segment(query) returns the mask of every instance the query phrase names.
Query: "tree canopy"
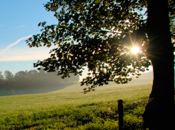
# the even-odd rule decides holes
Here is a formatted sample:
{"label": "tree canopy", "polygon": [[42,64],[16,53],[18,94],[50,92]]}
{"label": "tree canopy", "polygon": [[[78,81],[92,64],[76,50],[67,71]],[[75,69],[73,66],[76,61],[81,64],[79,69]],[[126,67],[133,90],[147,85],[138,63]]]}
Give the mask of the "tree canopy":
{"label": "tree canopy", "polygon": [[[62,75],[62,78],[68,77],[70,73],[74,73],[76,75],[82,75],[85,66],[89,71],[88,75],[81,83],[81,85],[91,85],[92,88],[98,85],[108,84],[109,81],[113,81],[117,83],[126,83],[131,80],[128,76],[131,74],[134,75],[139,76],[141,72],[145,72],[151,64],[147,56],[147,50],[149,42],[146,27],[146,20],[147,12],[146,14],[147,1],[145,0],[81,0],[51,0],[43,6],[47,9],[45,10],[54,12],[54,17],[58,20],[58,24],[54,25],[47,25],[46,22],[40,22],[38,26],[42,27],[41,34],[34,35],[26,41],[29,47],[38,47],[45,46],[49,47],[54,44],[57,48],[50,50],[50,57],[42,61],[39,61],[33,65],[36,67],[43,67],[45,71],[57,71],[59,75]],[[174,25],[174,1],[169,1],[170,12],[172,29],[172,36],[174,36],[173,23]],[[141,48],[140,52],[136,54],[131,54],[131,47],[136,46]]]}
{"label": "tree canopy", "polygon": [[1,71],[0,72],[0,89],[1,91],[6,90],[18,90],[23,89],[21,90],[35,89],[39,89],[48,88],[48,90],[53,87],[57,87],[57,89],[62,88],[70,84],[74,84],[79,82],[79,76],[73,76],[71,73],[71,78],[62,80],[60,76],[58,77],[56,77],[56,72],[54,73],[47,73],[41,69],[42,70],[36,71],[38,70],[22,71],[17,72],[13,75],[12,71],[6,70],[3,75]]}

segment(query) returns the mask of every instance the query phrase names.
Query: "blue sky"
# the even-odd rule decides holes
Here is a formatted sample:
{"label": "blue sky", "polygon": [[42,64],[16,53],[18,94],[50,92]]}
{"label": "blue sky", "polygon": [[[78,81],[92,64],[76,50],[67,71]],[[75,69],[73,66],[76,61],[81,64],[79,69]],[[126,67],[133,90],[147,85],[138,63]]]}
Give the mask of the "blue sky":
{"label": "blue sky", "polygon": [[20,70],[29,70],[33,68],[33,63],[37,61],[38,59],[42,59],[47,58],[49,51],[52,48],[29,48],[25,42],[26,39],[30,36],[39,33],[41,28],[38,27],[38,23],[43,21],[47,21],[48,24],[52,24],[57,23],[57,20],[53,17],[53,13],[51,12],[47,12],[44,7],[43,4],[47,3],[49,1],[47,0],[3,0],[2,2],[1,0],[0,17],[0,71],[10,70],[14,73],[15,73]]}

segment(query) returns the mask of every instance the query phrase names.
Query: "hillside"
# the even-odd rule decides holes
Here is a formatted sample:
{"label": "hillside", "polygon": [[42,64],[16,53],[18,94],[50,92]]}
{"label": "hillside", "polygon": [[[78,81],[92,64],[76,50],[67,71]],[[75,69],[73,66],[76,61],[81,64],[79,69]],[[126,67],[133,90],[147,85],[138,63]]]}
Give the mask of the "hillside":
{"label": "hillside", "polygon": [[142,73],[139,77],[139,78],[134,77],[136,76],[132,76],[132,81],[128,83],[131,84],[139,84],[152,83],[153,79],[153,71],[149,71],[149,72]]}
{"label": "hillside", "polygon": [[[127,129],[139,129],[142,125],[143,121],[141,115],[143,114],[145,105],[147,102],[149,94],[151,90],[151,84],[138,84],[136,85],[128,85],[117,87],[102,87],[93,92],[85,94],[81,91],[77,90],[67,91],[63,91],[64,89],[58,91],[40,94],[34,94],[10,96],[4,96],[0,97],[0,130],[45,130],[51,130],[55,129],[62,130],[111,130],[118,129],[118,112],[117,110],[118,100],[121,99],[124,101],[124,127]],[[71,86],[75,89],[77,86]]]}

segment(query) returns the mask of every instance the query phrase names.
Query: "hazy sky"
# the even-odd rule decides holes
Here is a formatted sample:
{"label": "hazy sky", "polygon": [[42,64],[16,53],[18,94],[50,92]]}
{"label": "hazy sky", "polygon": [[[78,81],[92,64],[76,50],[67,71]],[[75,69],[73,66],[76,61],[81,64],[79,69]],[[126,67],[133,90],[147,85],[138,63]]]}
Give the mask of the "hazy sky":
{"label": "hazy sky", "polygon": [[39,33],[41,28],[38,27],[38,23],[43,21],[47,21],[48,24],[52,24],[57,23],[57,20],[53,17],[53,13],[51,12],[47,12],[43,6],[46,2],[47,4],[48,0],[3,0],[1,1],[0,16],[0,71],[10,70],[11,71],[15,72],[21,70],[28,70],[32,69],[33,65],[33,62],[37,61],[38,59],[42,59],[47,58],[48,54],[48,53],[51,48],[29,48],[25,42],[26,39],[31,36],[35,34]]}
{"label": "hazy sky", "polygon": [[1,0],[0,17],[0,71],[10,70],[11,72],[15,73],[20,70],[29,70],[33,69],[33,63],[37,61],[37,60],[41,60],[46,58],[49,56],[49,52],[52,48],[29,48],[26,43],[25,40],[29,37],[35,34],[40,33],[41,28],[37,27],[39,22],[47,21],[48,24],[53,24],[57,23],[57,20],[53,17],[53,13],[51,12],[47,12],[43,6],[43,4],[47,3],[49,0]]}

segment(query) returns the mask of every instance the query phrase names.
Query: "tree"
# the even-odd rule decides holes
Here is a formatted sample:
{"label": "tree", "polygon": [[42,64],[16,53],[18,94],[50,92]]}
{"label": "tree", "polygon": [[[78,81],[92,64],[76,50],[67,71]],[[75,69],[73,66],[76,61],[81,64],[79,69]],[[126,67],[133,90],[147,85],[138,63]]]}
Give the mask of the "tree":
{"label": "tree", "polygon": [[28,72],[26,71],[19,71],[16,73],[15,74],[14,78],[18,80],[21,80],[27,77],[28,76]]}
{"label": "tree", "polygon": [[[170,86],[165,88],[166,84],[174,82],[173,75],[173,48],[171,42],[171,38],[169,25],[168,8],[168,4],[166,0],[160,2],[141,0],[107,0],[109,1],[101,0],[63,0],[57,1],[49,0],[51,1],[44,5],[47,11],[53,11],[58,21],[58,25],[46,25],[46,21],[38,24],[42,27],[41,33],[33,36],[26,41],[30,47],[36,47],[45,46],[49,47],[53,44],[59,47],[51,50],[50,57],[42,61],[35,63],[35,67],[42,66],[45,71],[58,71],[58,74],[62,75],[62,78],[68,77],[70,72],[76,75],[81,75],[85,66],[86,66],[90,72],[86,78],[81,83],[81,85],[91,85],[90,89],[91,89],[98,85],[108,84],[109,81],[113,81],[117,83],[126,83],[132,79],[127,77],[131,74],[138,76],[150,66],[150,60],[153,66],[154,78],[152,90],[150,97],[154,105],[161,101],[165,101],[167,106],[173,108],[173,93],[174,85],[171,84]],[[160,116],[151,112],[152,110],[156,111],[152,106],[148,104],[144,116],[145,124],[149,127],[157,126],[156,122],[148,122],[153,116],[155,121],[160,121]],[[130,50],[133,45],[137,45],[141,48],[141,52],[137,54],[131,54]],[[169,0],[171,23],[173,23],[174,2]],[[139,12],[148,7],[148,18],[145,20],[143,13]],[[168,75],[172,73],[169,78],[162,78],[161,75],[164,74]],[[170,125],[167,120],[164,126]],[[173,28],[172,31],[172,36],[174,36]],[[158,112],[164,109],[160,108]]]}
{"label": "tree", "polygon": [[[147,42],[147,38],[143,30],[146,22],[143,18],[143,16],[138,14],[134,9],[142,9],[138,5],[128,0],[127,7],[124,0],[116,4],[113,0],[107,2],[103,1],[73,1],[69,2],[65,0],[60,3],[51,1],[46,4],[45,6],[47,10],[55,12],[55,16],[59,21],[57,25],[46,26],[46,21],[38,24],[43,27],[42,34],[38,34],[33,36],[33,38],[29,38],[27,42],[30,47],[36,47],[45,46],[49,47],[53,44],[59,46],[51,51],[51,57],[43,61],[39,61],[35,65],[35,67],[39,66],[43,66],[45,71],[54,71],[58,70],[58,74],[61,74],[63,78],[69,76],[69,73],[72,73],[81,75],[85,66],[93,73],[90,75],[81,83],[86,85],[93,84],[93,86],[107,84],[108,81],[113,81],[113,80],[117,83],[125,83],[131,79],[127,78],[129,73],[135,74],[139,74],[140,71],[145,71],[150,64],[149,60],[145,56]],[[135,44],[139,46],[143,45],[142,49],[142,53],[138,54],[137,58],[131,54],[130,49],[133,45],[131,44]],[[135,35],[138,33],[140,35]],[[130,68],[127,66],[132,66]]]}
{"label": "tree", "polygon": [[[150,95],[150,103],[147,105],[144,118],[145,118],[145,123],[149,124],[149,127],[153,129],[172,129],[173,127],[173,120],[167,117],[167,115],[173,115],[174,108],[173,104],[174,96],[174,76],[173,49],[173,45],[171,42],[171,37],[169,25],[168,5],[168,1],[164,0],[160,1],[157,3],[150,0],[148,0],[148,13],[147,26],[147,30],[149,38],[149,44],[148,55],[151,60],[153,66],[153,70],[154,76],[152,91]],[[168,78],[163,77],[168,75]],[[167,124],[165,125],[159,125],[161,124]]]}
{"label": "tree", "polygon": [[0,71],[0,88],[1,90],[4,86],[4,77],[2,73],[2,71]]}
{"label": "tree", "polygon": [[2,75],[2,71],[0,71],[0,79],[3,80],[4,78],[3,73]]}
{"label": "tree", "polygon": [[8,70],[7,69],[4,73],[5,79],[8,80],[13,80],[13,76],[14,77],[12,72]]}

